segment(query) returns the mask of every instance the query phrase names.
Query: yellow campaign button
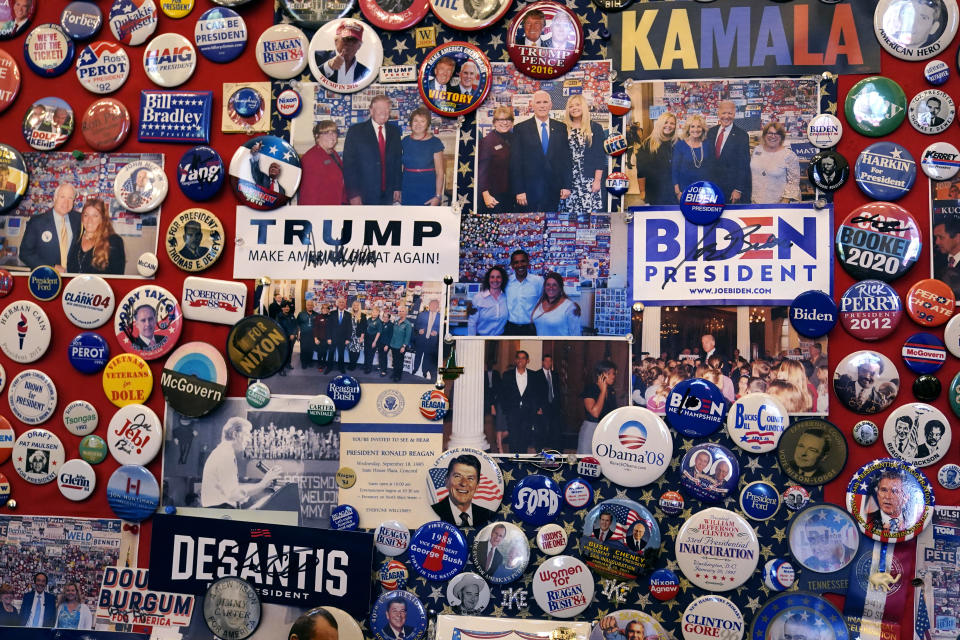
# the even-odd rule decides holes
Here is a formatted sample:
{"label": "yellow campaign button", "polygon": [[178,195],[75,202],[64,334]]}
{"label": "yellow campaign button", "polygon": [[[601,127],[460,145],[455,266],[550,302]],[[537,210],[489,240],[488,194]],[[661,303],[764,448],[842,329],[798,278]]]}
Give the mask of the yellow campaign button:
{"label": "yellow campaign button", "polygon": [[176,19],[186,17],[192,10],[194,6],[194,0],[161,0],[160,5],[161,9],[165,15]]}
{"label": "yellow campaign button", "polygon": [[115,406],[122,407],[135,403],[144,404],[150,396],[153,386],[153,376],[149,366],[143,358],[135,354],[125,353],[116,356],[108,362],[103,372],[102,381],[104,391],[107,397]]}

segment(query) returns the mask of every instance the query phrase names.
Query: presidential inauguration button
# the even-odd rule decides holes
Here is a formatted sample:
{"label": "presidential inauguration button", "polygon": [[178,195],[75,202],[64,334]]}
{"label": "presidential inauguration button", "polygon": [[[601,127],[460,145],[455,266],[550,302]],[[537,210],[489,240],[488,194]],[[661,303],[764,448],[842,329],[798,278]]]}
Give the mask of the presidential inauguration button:
{"label": "presidential inauguration button", "polygon": [[389,520],[380,523],[374,532],[374,542],[377,550],[387,556],[393,557],[400,555],[405,552],[409,545],[410,539],[410,529],[404,524],[395,520]]}
{"label": "presidential inauguration button", "polygon": [[140,142],[209,143],[213,98],[212,91],[152,90],[141,90],[140,97],[139,123],[137,137]]}
{"label": "presidential inauguration button", "polygon": [[19,68],[14,58],[4,50],[0,49],[0,113],[6,110],[13,102],[18,95],[21,83],[21,76]]}
{"label": "presidential inauguration button", "polygon": [[259,37],[255,51],[257,62],[263,72],[271,78],[283,80],[297,77],[307,68],[309,41],[302,31],[298,27],[287,24],[278,24],[267,28]]}
{"label": "presidential inauguration button", "polygon": [[62,413],[62,419],[65,427],[72,434],[78,436],[86,436],[97,428],[98,424],[98,414],[94,406],[90,403],[84,400],[76,400],[69,403],[64,409]]}
{"label": "presidential inauguration button", "polygon": [[816,638],[836,640],[849,640],[851,636],[844,616],[828,601],[820,596],[811,593],[791,591],[777,595],[766,601],[754,615],[749,632],[749,638],[759,640],[765,638]]}
{"label": "presidential inauguration button", "polygon": [[941,0],[914,2],[904,2],[900,0],[879,0],[874,11],[874,28],[877,39],[883,48],[892,55],[903,60],[916,61],[928,59],[937,55],[946,49],[956,34],[958,25],[958,9],[956,0]]}
{"label": "presidential inauguration button", "polygon": [[112,98],[101,98],[92,103],[83,114],[81,122],[81,132],[86,143],[96,151],[111,151],[121,146],[130,133],[131,123],[129,112],[122,102]]}
{"label": "presidential inauguration button", "polygon": [[821,291],[811,290],[799,294],[791,303],[789,316],[791,325],[796,332],[806,337],[817,338],[827,334],[835,325],[838,319],[838,308],[831,295]]}
{"label": "presidential inauguration button", "polygon": [[133,46],[143,45],[156,30],[158,21],[158,12],[154,0],[113,0],[109,14],[109,25],[114,38],[121,43]]}
{"label": "presidential inauguration button", "polygon": [[922,326],[931,327],[939,326],[947,322],[954,312],[955,308],[955,299],[953,291],[949,285],[940,280],[928,278],[917,281],[909,289],[906,296],[907,313],[916,323]]}
{"label": "presidential inauguration button", "polygon": [[796,422],[783,433],[777,449],[777,457],[780,468],[789,478],[803,485],[825,485],[839,475],[846,463],[848,452],[844,434],[832,423],[820,418],[808,418]]}
{"label": "presidential inauguration button", "polygon": [[418,528],[411,538],[409,549],[410,562],[416,572],[428,580],[437,581],[447,581],[461,571],[467,560],[468,552],[466,539],[457,527],[447,522],[431,521]]}
{"label": "presidential inauguration button", "polygon": [[668,601],[676,597],[679,591],[679,580],[675,573],[669,569],[658,569],[651,574],[649,582],[649,590],[651,595],[659,601]]}
{"label": "presidential inauguration button", "polygon": [[694,225],[706,225],[715,222],[723,213],[725,202],[723,192],[717,184],[709,181],[697,181],[686,186],[681,195],[679,204],[681,211],[686,219]]}
{"label": "presidential inauguration button", "polygon": [[914,96],[909,104],[908,113],[909,120],[912,126],[922,133],[930,135],[940,133],[947,129],[953,121],[955,116],[955,106],[951,97],[945,92],[938,89],[927,89]]}
{"label": "presidential inauguration button", "polygon": [[563,491],[564,502],[573,508],[578,509],[592,503],[593,497],[593,488],[589,483],[582,479],[578,478],[570,479],[564,486]]}
{"label": "presidential inauguration button", "polygon": [[12,427],[5,417],[0,416],[0,464],[4,463],[11,457],[15,443],[16,435]]}
{"label": "presidential inauguration button", "polygon": [[567,555],[560,555],[546,559],[534,572],[532,586],[535,601],[545,614],[559,618],[569,618],[579,615],[588,607],[593,598],[595,586],[593,575],[581,560]]}
{"label": "presidential inauguration button", "polygon": [[823,149],[831,148],[837,145],[841,138],[843,130],[841,121],[835,115],[828,113],[821,113],[810,119],[807,128],[807,137],[811,144],[818,148]]}
{"label": "presidential inauguration button", "polygon": [[203,271],[213,265],[220,256],[225,246],[225,234],[223,225],[217,217],[209,210],[198,208],[191,208],[178,213],[167,228],[165,244],[168,256],[173,264],[184,271],[191,272]]}
{"label": "presidential inauguration button", "polygon": [[114,513],[120,518],[131,522],[138,523],[151,516],[159,506],[160,490],[156,479],[151,472],[142,466],[136,465],[123,465],[114,471],[108,482],[106,491],[108,504]]}
{"label": "presidential inauguration button", "polygon": [[0,40],[5,40],[13,38],[21,34],[29,25],[35,14],[38,3],[34,0],[20,0],[19,2],[11,1],[6,4],[4,14],[4,21],[0,23]]}
{"label": "presidential inauguration button", "polygon": [[177,19],[185,17],[191,12],[194,6],[194,0],[161,0],[160,5],[161,11],[166,15],[172,18]]}
{"label": "presidential inauguration button", "polygon": [[536,538],[537,547],[545,554],[549,556],[554,556],[563,553],[567,548],[569,537],[564,527],[558,524],[552,523],[541,526],[537,531]]}
{"label": "presidential inauguration button", "polygon": [[778,489],[767,481],[755,481],[746,485],[741,491],[739,498],[739,505],[744,514],[753,520],[762,521],[768,520],[776,514],[781,504],[781,500]]}
{"label": "presidential inauguration button", "polygon": [[953,490],[960,488],[960,466],[953,463],[949,463],[942,466],[938,472],[937,478],[940,485],[946,489]]}
{"label": "presidential inauguration button", "polygon": [[379,581],[383,589],[388,592],[392,591],[405,589],[408,581],[408,571],[405,565],[400,561],[387,559],[382,562],[378,568],[376,574]]}
{"label": "presidential inauguration button", "polygon": [[504,493],[504,482],[503,473],[493,458],[479,450],[466,447],[458,447],[446,451],[437,458],[429,469],[426,478],[431,508],[442,521],[464,527],[481,527],[492,521],[501,503]]}
{"label": "presidential inauguration button", "polygon": [[488,524],[477,532],[472,547],[472,557],[474,565],[481,575],[493,584],[507,584],[520,578],[526,569],[530,558],[530,547],[525,532],[517,525],[506,522],[495,522]]}
{"label": "presidential inauguration button", "polygon": [[113,291],[109,283],[101,277],[96,275],[80,275],[72,278],[64,288],[61,300],[64,314],[70,322],[81,328],[90,329],[99,327],[106,323],[112,316],[115,308],[115,299]]}
{"label": "presidential inauguration button", "polygon": [[34,369],[29,369],[21,372],[12,379],[7,394],[9,404],[14,417],[28,425],[37,425],[43,423],[52,416],[55,411],[57,403],[57,390],[51,378],[44,372]]}
{"label": "presidential inauguration button", "polygon": [[922,402],[932,402],[938,398],[942,390],[940,380],[933,375],[927,374],[917,376],[912,385],[912,391],[916,399]]}
{"label": "presidential inauguration button", "polygon": [[711,591],[728,591],[745,583],[752,575],[758,564],[760,550],[756,532],[745,518],[731,511],[717,507],[711,507],[693,514],[682,526],[676,538],[675,550],[678,566],[688,580],[696,586]]}
{"label": "presidential inauguration button", "polygon": [[845,218],[837,232],[836,239],[837,256],[844,270],[857,280],[874,278],[889,282],[903,275],[917,261],[922,245],[920,230],[914,217],[904,208],[887,202],[872,202],[856,208]]}
{"label": "presidential inauguration button", "polygon": [[789,425],[789,414],[783,403],[777,397],[764,393],[750,393],[737,400],[731,408],[726,420],[727,433],[733,442],[742,449],[751,453],[764,453],[775,449],[782,433]]}
{"label": "presidential inauguration button", "polygon": [[72,501],[82,501],[92,494],[96,485],[96,476],[93,468],[89,463],[81,459],[71,459],[63,464],[57,475],[58,488],[63,496]]}
{"label": "presidential inauguration button", "polygon": [[107,363],[110,353],[109,347],[105,338],[94,332],[84,332],[74,337],[68,347],[68,357],[71,364],[77,371],[86,374],[92,374],[101,371]]}
{"label": "presidential inauguration button", "polygon": [[684,498],[678,491],[670,490],[663,493],[658,500],[658,506],[666,515],[676,515],[682,512],[684,508]]}
{"label": "presidential inauguration button", "polygon": [[711,595],[705,595],[697,598],[690,603],[682,615],[682,635],[684,640],[709,640],[721,637],[725,640],[742,640],[745,627],[744,618],[738,607],[730,600],[721,596]]}
{"label": "presidential inauguration button", "polygon": [[167,195],[168,185],[166,176],[161,166],[149,160],[135,160],[122,166],[116,174],[113,191],[118,203],[131,213],[144,213],[158,208]]}
{"label": "presidential inauguration button", "polygon": [[123,353],[112,358],[107,364],[102,376],[102,384],[105,395],[111,403],[119,407],[137,403],[145,403],[151,394],[153,387],[153,376],[149,366],[143,358],[133,353]]}
{"label": "presidential inauguration button", "polygon": [[377,78],[383,59],[383,47],[378,33],[368,24],[352,19],[345,18],[330,21],[316,31],[309,44],[309,66],[314,79],[325,88],[340,93],[352,93],[364,88]]}
{"label": "presidential inauguration button", "polygon": [[197,146],[184,153],[177,166],[177,180],[181,190],[185,196],[194,201],[205,201],[211,199],[218,193],[224,182],[225,176],[224,164],[218,152],[208,146]]}
{"label": "presidential inauguration button", "polygon": [[592,570],[615,578],[633,580],[654,564],[660,551],[661,536],[658,524],[649,510],[635,501],[617,498],[601,502],[590,510],[585,519],[580,544],[580,556]]}
{"label": "presidential inauguration button", "polygon": [[265,135],[250,139],[238,147],[231,160],[229,168],[231,187],[238,201],[242,204],[258,210],[271,210],[288,203],[296,192],[301,180],[301,165],[299,156],[291,145],[283,139],[272,135]]}
{"label": "presidential inauguration button", "polygon": [[450,404],[446,394],[439,390],[434,389],[424,392],[421,396],[419,410],[422,416],[429,420],[438,421],[442,421],[449,411]]}
{"label": "presidential inauguration button", "polygon": [[846,491],[846,507],[860,529],[867,537],[884,543],[911,540],[931,522],[935,503],[934,492],[923,472],[907,462],[891,458],[882,458],[867,463],[853,474]]}
{"label": "presidential inauguration button", "polygon": [[198,19],[194,29],[194,41],[201,55],[214,62],[221,63],[229,62],[240,56],[244,50],[247,42],[248,32],[245,22],[241,16],[233,9],[222,7],[215,7],[204,12]]}
{"label": "presidential inauguration button", "polygon": [[308,418],[314,423],[320,425],[328,424],[333,421],[337,408],[333,400],[329,396],[322,394],[311,397],[308,404],[307,411]]}
{"label": "presidential inauguration button", "polygon": [[869,420],[861,420],[854,424],[852,431],[853,438],[856,443],[862,446],[869,446],[877,442],[879,435],[879,429],[875,423]]}
{"label": "presidential inauguration button", "polygon": [[932,180],[941,181],[950,179],[956,175],[960,169],[960,150],[948,142],[938,141],[927,146],[921,157],[921,170]]}
{"label": "presidential inauguration button", "polygon": [[602,474],[600,464],[598,460],[591,456],[584,456],[582,457],[578,457],[577,464],[577,474],[582,477],[587,478],[599,478]]}
{"label": "presidential inauguration button", "polygon": [[255,408],[262,408],[268,404],[271,398],[271,392],[268,386],[262,382],[257,381],[250,383],[247,387],[245,395],[248,404]]}
{"label": "presidential inauguration button", "polygon": [[202,598],[203,604],[203,617],[207,627],[215,637],[233,640],[244,640],[252,635],[260,624],[262,612],[261,601],[257,589],[247,581],[237,577],[222,577],[211,584]]}
{"label": "presidential inauguration button", "polygon": [[540,0],[524,7],[512,20],[507,33],[507,50],[511,60],[521,73],[537,79],[549,79],[561,76],[570,70],[580,58],[584,47],[584,37],[580,21],[576,14],[565,5],[551,0]]}
{"label": "presidential inauguration button", "polygon": [[31,148],[42,151],[50,151],[61,147],[71,135],[75,126],[75,117],[71,106],[61,98],[53,97],[46,97],[35,101],[25,114],[22,125],[23,138]]}
{"label": "presidential inauguration button", "polygon": [[857,82],[848,93],[844,105],[844,111],[847,121],[855,131],[863,135],[873,137],[885,136],[893,132],[902,122],[906,115],[907,100],[903,89],[893,80],[880,76],[870,76]]}
{"label": "presidential inauguration button", "polygon": [[534,526],[539,526],[553,521],[559,512],[561,505],[562,498],[560,485],[550,477],[535,474],[523,477],[514,486],[511,505],[515,515],[525,523]]}
{"label": "presidential inauguration button", "polygon": [[899,406],[892,411],[884,423],[883,434],[884,445],[891,456],[905,461],[916,467],[925,467],[937,463],[947,454],[952,438],[952,431],[948,419],[940,410],[928,404],[920,403],[908,403]]}
{"label": "presidential inauguration button", "polygon": [[899,296],[892,286],[879,280],[865,280],[853,284],[840,298],[840,323],[850,335],[861,340],[870,341],[882,339],[894,332],[903,316],[903,307]]}
{"label": "presidential inauguration button", "polygon": [[70,67],[73,62],[75,47],[73,41],[60,25],[51,23],[39,25],[29,32],[24,42],[24,56],[27,67],[42,77],[53,77],[61,75]]}
{"label": "presidential inauguration button", "polygon": [[340,374],[331,379],[327,386],[327,396],[330,397],[337,409],[344,411],[351,409],[356,406],[359,402],[361,394],[361,387],[358,381],[350,375]]}
{"label": "presidential inauguration button", "polygon": [[399,584],[392,590],[388,590],[379,596],[372,606],[369,621],[369,628],[375,640],[395,640],[399,637],[409,640],[419,640],[426,632],[428,623],[427,614],[423,605],[418,597]]}
{"label": "presidential inauguration button", "polygon": [[946,349],[944,343],[935,335],[925,332],[912,334],[905,342],[901,350],[901,354],[908,369],[919,374],[933,373],[939,370],[946,361]]}
{"label": "presidential inauguration button", "polygon": [[108,447],[111,454],[120,464],[146,465],[150,463],[159,451],[163,440],[163,432],[161,422],[151,408],[140,404],[129,404],[118,409],[109,422],[107,436]]}
{"label": "presidential inauguration button", "polygon": [[845,184],[849,176],[849,165],[845,157],[833,149],[826,149],[819,152],[810,159],[807,170],[807,176],[811,183],[820,190],[831,192],[835,191]]}
{"label": "presidential inauguration button", "polygon": [[508,11],[512,4],[512,0],[467,0],[463,2],[451,2],[447,0],[430,0],[430,8],[439,21],[448,26],[458,30],[467,31],[474,31],[482,29],[500,20]]}
{"label": "presidential inauguration button", "polygon": [[626,487],[638,487],[647,485],[655,481],[665,472],[673,453],[673,440],[667,425],[654,412],[642,407],[629,406],[616,409],[603,418],[597,426],[592,438],[591,454],[599,460],[604,476],[616,484]]}
{"label": "presidential inauguration button", "polygon": [[796,573],[794,568],[791,563],[781,558],[775,558],[767,561],[764,566],[763,573],[763,577],[764,585],[769,589],[776,592],[784,591],[790,588],[794,583],[796,579]]}
{"label": "presidential inauguration button", "polygon": [[126,81],[130,72],[130,63],[128,55],[123,47],[119,43],[108,41],[97,41],[83,47],[77,56],[76,73],[80,84],[90,92],[98,94],[107,94],[118,90]]}
{"label": "presidential inauguration button", "polygon": [[30,429],[19,436],[14,444],[12,457],[14,466],[19,476],[31,484],[45,484],[55,480],[65,461],[65,451],[62,443],[58,437],[46,429]]}
{"label": "presidential inauguration button", "polygon": [[193,44],[183,35],[176,33],[164,33],[155,37],[146,47],[143,54],[143,64],[147,77],[158,86],[167,87],[176,87],[187,81],[192,75],[196,69],[197,57]]}
{"label": "presidential inauguration button", "polygon": [[225,361],[219,349],[205,342],[197,342],[185,343],[177,348],[167,360],[162,371],[160,385],[166,400],[170,406],[182,415],[195,418],[203,416],[220,406],[227,397],[227,369]]}
{"label": "presidential inauguration button", "polygon": [[236,323],[228,334],[227,343],[227,355],[231,364],[237,372],[248,378],[260,379],[269,377],[282,370],[286,363],[287,356],[291,347],[284,331],[275,321],[266,316],[252,315],[243,318]]}
{"label": "presidential inauguration button", "polygon": [[695,446],[688,450],[681,462],[681,486],[688,494],[708,503],[722,502],[737,485],[739,477],[739,465],[735,456],[728,448],[712,443],[703,443]]}
{"label": "presidential inauguration button", "polygon": [[796,485],[787,488],[782,495],[784,503],[790,511],[798,511],[802,509],[809,503],[810,497],[809,491],[804,487]]}
{"label": "presidential inauguration button", "polygon": [[[26,192],[29,182],[29,176],[23,156],[14,148],[0,142],[0,213],[7,213],[14,209],[19,203],[22,197]],[[3,94],[2,83],[2,75],[4,70],[2,64],[2,58],[0,58],[0,94]],[[3,285],[8,294],[12,287],[12,277],[10,282]]]}
{"label": "presidential inauguration button", "polygon": [[293,89],[285,89],[276,96],[275,106],[277,113],[284,118],[289,119],[296,117],[300,112],[302,105],[302,100],[300,94]]}
{"label": "presidential inauguration button", "polygon": [[152,277],[156,272],[158,268],[158,260],[155,254],[151,252],[144,252],[137,258],[137,270],[140,275],[145,278]]}
{"label": "presidential inauguration button", "polygon": [[[103,15],[99,7],[93,2],[86,0],[75,0],[67,5],[61,12],[60,25],[71,38],[78,41],[87,40],[95,36],[103,25]],[[36,6],[37,2],[27,2],[32,7]]]}
{"label": "presidential inauguration button", "polygon": [[710,435],[722,427],[727,409],[727,403],[718,387],[710,381],[700,378],[690,378],[676,384],[668,394],[665,419],[668,425],[679,433],[689,437],[702,437]]}
{"label": "presidential inauguration button", "polygon": [[[364,16],[370,23],[379,28],[391,31],[400,31],[411,28],[420,22],[429,12],[430,4],[429,0],[413,0],[409,2],[389,2],[385,0],[359,0],[358,4]],[[281,0],[281,5],[304,4],[302,0]],[[335,4],[352,7],[352,0],[348,2],[334,3],[327,3],[331,7]],[[345,11],[339,16],[331,15],[326,19],[330,20],[345,15]]]}
{"label": "presidential inauguration button", "polygon": [[150,360],[164,356],[173,349],[182,331],[183,318],[178,301],[167,289],[153,285],[145,285],[132,290],[121,300],[114,318],[114,331],[118,341],[124,350]]}
{"label": "presidential inauguration button", "polygon": [[893,201],[907,194],[916,180],[917,170],[916,164],[912,156],[906,148],[894,142],[883,141],[874,143],[861,151],[856,161],[854,171],[855,181],[863,193],[874,200]]}
{"label": "presidential inauguration button", "polygon": [[456,41],[439,45],[428,54],[420,66],[418,74],[419,91],[424,102],[435,113],[449,117],[464,115],[477,109],[486,97],[492,83],[492,66],[484,53],[477,47],[465,42]]}
{"label": "presidential inauguration button", "polygon": [[338,505],[331,510],[330,517],[330,528],[334,530],[345,531],[354,531],[359,527],[360,517],[358,510],[354,507],[350,505]]}
{"label": "presidential inauguration button", "polygon": [[62,279],[59,272],[50,266],[44,265],[40,265],[32,270],[28,278],[28,288],[32,296],[42,302],[48,302],[55,299],[59,295],[62,285]]}
{"label": "presidential inauguration button", "polygon": [[49,347],[52,335],[52,328],[46,313],[38,304],[26,299],[9,303],[0,314],[0,350],[14,361],[22,364],[34,362],[44,355]]}

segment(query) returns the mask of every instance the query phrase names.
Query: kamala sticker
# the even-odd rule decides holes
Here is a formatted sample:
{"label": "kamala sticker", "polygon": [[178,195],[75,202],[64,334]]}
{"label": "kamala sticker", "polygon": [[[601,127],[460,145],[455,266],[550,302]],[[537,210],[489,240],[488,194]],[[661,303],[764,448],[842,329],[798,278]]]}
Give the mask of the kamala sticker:
{"label": "kamala sticker", "polygon": [[864,350],[852,353],[844,357],[835,370],[833,382],[834,390],[840,401],[852,411],[863,414],[874,414],[887,409],[893,402],[898,394],[900,383],[899,374],[895,366],[887,356],[878,352]]}
{"label": "kamala sticker", "polygon": [[735,604],[726,598],[714,595],[706,595],[698,598],[689,604],[682,616],[682,632],[684,640],[706,640],[716,638],[722,638],[726,640],[741,640],[744,634],[745,626],[743,615]]}
{"label": "kamala sticker", "polygon": [[805,419],[797,422],[783,432],[777,449],[778,461],[782,471],[793,480],[805,485],[824,485],[837,477],[842,470],[847,460],[847,443],[842,432],[832,424],[823,419]]}
{"label": "kamala sticker", "polygon": [[838,258],[845,271],[858,280],[873,278],[889,282],[903,275],[917,261],[922,246],[921,235],[916,220],[906,209],[894,204],[879,202],[874,202],[860,206],[851,212],[841,224],[836,237],[836,249]]}
{"label": "kamala sticker", "polygon": [[885,446],[890,455],[918,467],[930,466],[941,460],[947,454],[951,441],[952,433],[948,418],[938,409],[925,403],[907,403],[896,408],[886,419],[883,430],[883,438]]}
{"label": "kamala sticker", "polygon": [[154,285],[146,285],[134,289],[121,300],[114,321],[114,329],[118,342],[125,351],[139,355],[147,360],[157,359],[170,352],[176,344],[182,330],[182,314],[176,298],[167,290]]}
{"label": "kamala sticker", "polygon": [[416,572],[429,580],[445,582],[460,572],[466,563],[468,554],[466,540],[462,533],[454,526],[445,522],[433,521],[421,526],[412,536],[409,549],[410,562]]}
{"label": "kamala sticker", "polygon": [[220,256],[224,247],[225,234],[222,223],[211,211],[199,208],[191,208],[180,212],[171,222],[166,233],[166,247],[168,256],[176,267],[188,272],[197,272],[202,271],[213,265]]}
{"label": "kamala sticker", "polygon": [[739,477],[739,465],[735,455],[728,449],[718,444],[704,443],[693,447],[685,454],[681,462],[681,485],[686,492],[704,502],[714,503],[723,501],[737,485]]}
{"label": "kamala sticker", "polygon": [[759,560],[759,545],[756,532],[745,518],[726,509],[711,507],[694,514],[683,524],[676,538],[675,553],[679,567],[689,581],[697,586],[710,591],[728,591],[745,583],[755,571]]}
{"label": "kamala sticker", "polygon": [[544,0],[527,5],[515,16],[508,29],[507,50],[511,60],[520,72],[533,78],[548,79],[562,76],[574,66],[583,52],[584,38],[580,21],[576,14],[564,4],[548,0]]}
{"label": "kamala sticker", "polygon": [[651,566],[659,554],[661,539],[659,527],[651,512],[638,503],[630,500],[613,499],[601,502],[587,514],[580,542],[580,557],[593,569],[603,574],[621,579],[633,580]]}
{"label": "kamala sticker", "polygon": [[673,441],[667,425],[651,411],[645,408],[629,406],[616,409],[601,420],[592,438],[592,455],[598,459],[604,476],[616,484],[626,487],[640,487],[654,482],[665,472],[673,453]]}
{"label": "kamala sticker", "polygon": [[13,464],[19,476],[31,484],[45,484],[55,480],[65,461],[65,451],[62,443],[58,437],[46,429],[30,429],[19,436],[14,444],[13,455]]}
{"label": "kamala sticker", "polygon": [[52,336],[51,325],[45,311],[37,304],[31,301],[22,300],[9,303],[0,315],[0,350],[13,361],[24,364],[33,362],[39,359],[47,352]]}
{"label": "kamala sticker", "polygon": [[808,507],[798,513],[791,521],[788,537],[791,554],[802,567],[814,572],[827,574],[842,570],[853,561],[859,546],[860,534],[852,517],[840,507],[830,504],[817,504]]}
{"label": "kamala sticker", "polygon": [[907,541],[913,538],[928,525],[932,517],[935,501],[932,487],[923,472],[906,462],[889,458],[870,461],[854,474],[848,486],[846,496],[846,506],[862,532],[874,540],[885,542]]}
{"label": "kamala sticker", "polygon": [[473,562],[479,572],[491,582],[495,584],[506,584],[514,581],[522,576],[529,562],[530,556],[530,548],[525,532],[516,525],[505,522],[489,523],[477,533],[472,548]]}
{"label": "kamala sticker", "polygon": [[800,592],[791,592],[778,595],[764,603],[754,616],[749,637],[755,639],[818,638],[822,640],[849,640],[850,636],[845,619],[831,603],[822,597],[810,593]]}
{"label": "kamala sticker", "polygon": [[213,91],[192,91],[142,90],[141,95],[139,117],[138,142],[200,143],[209,143],[212,114]]}
{"label": "kamala sticker", "polygon": [[442,44],[431,51],[424,60],[419,69],[418,80],[421,97],[426,105],[434,112],[444,116],[453,117],[469,113],[477,109],[486,97],[492,81],[492,66],[484,53],[476,46],[463,42],[451,42]]}
{"label": "kamala sticker", "polygon": [[914,61],[923,60],[936,56],[948,46],[956,34],[958,26],[958,9],[956,0],[879,0],[874,12],[874,28],[877,39],[883,48],[892,55],[903,60]]}
{"label": "kamala sticker", "polygon": [[569,618],[579,615],[588,607],[593,598],[595,585],[591,572],[583,562],[571,556],[563,555],[550,558],[543,562],[534,573],[532,587],[535,600],[538,605],[547,615],[559,618]]}
{"label": "kamala sticker", "polygon": [[742,397],[734,403],[727,417],[726,424],[727,433],[733,442],[742,449],[751,453],[762,453],[774,450],[782,433],[789,425],[789,416],[786,408],[780,400],[773,396],[765,393],[752,393]]}
{"label": "kamala sticker", "polygon": [[240,203],[258,210],[271,210],[288,203],[296,192],[301,181],[301,168],[300,159],[293,147],[283,139],[275,136],[266,135],[253,138],[238,147],[231,160],[229,169],[231,186],[235,195]]}
{"label": "kamala sticker", "polygon": [[227,370],[225,361],[218,348],[204,342],[191,342],[180,346],[168,359],[162,372],[160,384],[165,398],[172,408],[183,415],[196,418],[207,414],[221,405],[227,394]]}

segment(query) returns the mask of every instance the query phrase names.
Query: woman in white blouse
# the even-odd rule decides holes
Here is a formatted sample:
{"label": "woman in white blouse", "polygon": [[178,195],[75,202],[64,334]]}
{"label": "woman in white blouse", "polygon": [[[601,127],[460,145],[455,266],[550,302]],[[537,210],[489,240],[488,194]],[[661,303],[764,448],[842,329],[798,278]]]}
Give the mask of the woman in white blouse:
{"label": "woman in white blouse", "polygon": [[800,200],[799,182],[800,178],[799,159],[785,144],[786,130],[780,122],[772,121],[762,129],[761,142],[754,150],[751,159],[752,185],[752,203],[757,204],[771,204],[795,202]]}
{"label": "woman in white blouse", "polygon": [[505,292],[508,280],[507,272],[503,266],[497,265],[489,269],[484,276],[481,289],[468,304],[468,335],[474,336],[479,335],[502,335],[507,321],[507,306]]}
{"label": "woman in white blouse", "polygon": [[555,272],[549,272],[544,277],[543,291],[539,301],[532,312],[532,321],[536,328],[538,336],[581,336],[580,313],[579,306],[567,297],[564,292],[562,276]]}

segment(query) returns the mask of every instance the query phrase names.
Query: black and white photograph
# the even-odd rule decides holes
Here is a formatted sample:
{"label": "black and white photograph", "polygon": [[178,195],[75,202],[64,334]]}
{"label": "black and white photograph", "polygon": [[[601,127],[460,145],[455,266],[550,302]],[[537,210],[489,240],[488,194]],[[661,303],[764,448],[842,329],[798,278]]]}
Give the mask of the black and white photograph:
{"label": "black and white photograph", "polygon": [[794,606],[785,609],[776,615],[766,628],[767,632],[765,638],[769,640],[787,640],[791,638],[815,638],[819,640],[837,640],[836,634],[830,622],[820,613],[808,607]]}
{"label": "black and white photograph", "polygon": [[488,607],[491,595],[490,588],[486,581],[478,574],[470,572],[466,572],[458,575],[449,581],[446,592],[447,600],[457,615],[479,615]]}
{"label": "black and white photograph", "polygon": [[950,24],[956,31],[956,5],[952,6],[952,15],[944,0],[882,0],[877,9],[884,36],[895,44],[910,50],[921,50],[939,40]]}

